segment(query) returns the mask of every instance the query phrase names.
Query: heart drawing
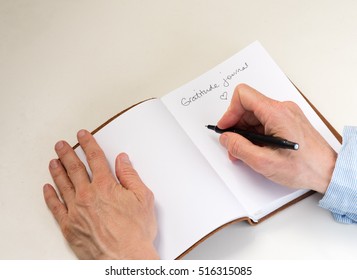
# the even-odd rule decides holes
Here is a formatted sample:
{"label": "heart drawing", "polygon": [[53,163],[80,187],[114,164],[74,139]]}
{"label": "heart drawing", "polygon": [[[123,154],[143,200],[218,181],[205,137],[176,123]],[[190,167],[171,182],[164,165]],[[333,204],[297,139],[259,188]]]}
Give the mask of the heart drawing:
{"label": "heart drawing", "polygon": [[220,99],[223,100],[227,100],[228,95],[227,92],[223,92],[220,96]]}

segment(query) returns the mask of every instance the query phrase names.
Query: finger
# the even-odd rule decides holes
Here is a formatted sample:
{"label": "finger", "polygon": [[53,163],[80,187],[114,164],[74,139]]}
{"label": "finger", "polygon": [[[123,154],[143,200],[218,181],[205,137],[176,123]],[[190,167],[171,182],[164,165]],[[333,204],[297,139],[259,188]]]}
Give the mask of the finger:
{"label": "finger", "polygon": [[50,161],[49,167],[50,173],[66,205],[70,204],[72,201],[75,195],[75,190],[73,185],[71,181],[68,176],[66,171],[59,160],[55,159],[54,159]]}
{"label": "finger", "polygon": [[265,175],[270,172],[271,164],[276,156],[276,152],[272,149],[267,147],[261,147],[254,144],[245,138],[237,134],[231,133],[223,133],[220,138],[220,142],[228,151],[230,156],[243,161],[254,170],[261,174]]}
{"label": "finger", "polygon": [[271,106],[275,101],[263,95],[256,90],[245,84],[241,84],[236,87],[229,107],[225,113],[219,121],[217,125],[223,129],[236,125],[241,119],[245,114],[247,117],[247,112],[252,112],[248,116],[250,120],[247,121],[254,123],[253,116],[259,121],[254,124],[255,125],[259,123],[265,123],[265,113]]}
{"label": "finger", "polygon": [[228,156],[231,161],[234,162],[239,161],[239,159],[235,157],[228,152]]}
{"label": "finger", "polygon": [[62,225],[67,216],[68,211],[67,210],[66,206],[61,202],[56,192],[52,186],[48,184],[46,184],[43,188],[43,192],[45,201],[47,206],[50,210],[59,225]]}
{"label": "finger", "polygon": [[93,180],[95,180],[95,177],[100,175],[101,176],[109,174],[114,180],[114,178],[110,170],[110,168],[104,153],[97,143],[92,134],[85,130],[80,130],[77,135],[79,143],[81,146],[86,156],[87,161],[91,170],[93,174]]}
{"label": "finger", "polygon": [[129,190],[131,190],[137,194],[142,195],[147,195],[152,196],[152,193],[142,181],[135,169],[133,167],[127,154],[123,153],[120,153],[116,159],[116,174],[119,180],[123,187]]}
{"label": "finger", "polygon": [[55,149],[58,156],[70,179],[73,184],[74,188],[76,188],[82,185],[89,183],[89,177],[84,165],[78,157],[70,145],[64,141],[60,141],[55,145]]}

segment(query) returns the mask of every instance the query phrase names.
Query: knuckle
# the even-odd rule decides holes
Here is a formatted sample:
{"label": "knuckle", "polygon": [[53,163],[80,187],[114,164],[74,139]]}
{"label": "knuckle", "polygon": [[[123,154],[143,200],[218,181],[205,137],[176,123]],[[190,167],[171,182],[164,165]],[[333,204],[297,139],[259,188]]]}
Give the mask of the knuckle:
{"label": "knuckle", "polygon": [[283,104],[289,108],[292,109],[296,109],[300,107],[295,103],[296,102],[291,101],[284,101]]}
{"label": "knuckle", "polygon": [[62,168],[55,168],[57,169],[52,169],[50,170],[52,178],[55,180],[62,177],[62,176],[66,175],[66,174]]}
{"label": "knuckle", "polygon": [[130,166],[126,166],[122,167],[121,171],[121,175],[127,178],[139,177],[138,176],[138,174],[135,169]]}
{"label": "knuckle", "polygon": [[85,168],[82,162],[80,161],[73,161],[70,163],[69,164],[67,168],[67,172],[72,173],[70,174],[76,173],[81,171]]}
{"label": "knuckle", "polygon": [[144,192],[145,197],[148,202],[153,203],[155,199],[154,194],[149,188],[145,187]]}
{"label": "knuckle", "polygon": [[291,101],[283,101],[285,102],[281,102],[281,106],[282,108],[280,109],[284,110],[284,113],[293,114],[297,113],[295,112],[300,112],[301,109],[300,108],[295,102]]}
{"label": "knuckle", "polygon": [[63,173],[56,176],[53,176],[53,178],[56,184],[58,190],[61,194],[62,197],[62,193],[65,192],[73,190],[73,188],[74,188],[72,184],[68,179],[67,181],[65,176],[64,178],[64,175],[67,176],[67,174]]}
{"label": "knuckle", "polygon": [[59,188],[59,190],[62,192],[60,193],[71,191],[74,189],[73,185],[69,182],[64,182]]}
{"label": "knuckle", "polygon": [[51,208],[51,211],[53,215],[57,217],[60,216],[60,215],[62,211],[62,205],[58,203],[54,204]]}
{"label": "knuckle", "polygon": [[230,137],[228,144],[228,151],[235,157],[239,158],[240,156],[240,147],[238,137]]}
{"label": "knuckle", "polygon": [[101,151],[97,150],[93,150],[89,152],[86,155],[87,160],[88,162],[92,162],[98,160],[98,159],[102,159],[104,158],[104,154]]}
{"label": "knuckle", "polygon": [[281,102],[279,101],[273,100],[270,102],[271,110],[266,120],[266,123],[274,123],[278,119],[283,119],[288,120],[292,118],[296,115],[296,110],[300,109],[299,108],[298,105],[291,101],[285,101]]}
{"label": "knuckle", "polygon": [[79,205],[91,205],[91,204],[93,200],[93,195],[91,191],[84,189],[85,190],[80,190],[76,192],[76,200]]}
{"label": "knuckle", "polygon": [[136,191],[136,195],[138,200],[146,207],[150,207],[149,208],[153,207],[155,202],[155,198],[153,192],[148,188],[147,188],[144,184],[142,189]]}
{"label": "knuckle", "polygon": [[93,182],[95,185],[95,187],[101,189],[111,187],[115,182],[112,177],[111,174],[112,173],[105,173],[97,175],[98,174],[93,177]]}

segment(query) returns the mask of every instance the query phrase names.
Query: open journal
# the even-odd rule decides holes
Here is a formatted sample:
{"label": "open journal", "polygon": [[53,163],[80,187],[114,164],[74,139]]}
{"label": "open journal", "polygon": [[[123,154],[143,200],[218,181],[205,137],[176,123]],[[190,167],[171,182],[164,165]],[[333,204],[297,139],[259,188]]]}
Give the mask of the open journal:
{"label": "open journal", "polygon": [[[236,221],[247,220],[251,223],[256,223],[283,207],[307,195],[307,190],[293,190],[273,183],[256,173],[241,162],[232,163],[228,158],[226,150],[220,145],[218,139],[219,135],[207,129],[206,124],[215,124],[227,109],[235,87],[238,83],[246,83],[272,98],[281,101],[288,100],[296,102],[302,109],[314,126],[333,147],[338,151],[340,144],[324,123],[258,42],[254,42],[232,57],[196,79],[158,99],[151,99],[134,106],[113,118],[95,132],[95,138],[104,151],[114,172],[115,157],[121,152],[126,152],[144,182],[154,192],[159,229],[156,245],[162,259],[174,259],[181,256],[196,244],[223,226]],[[82,150],[79,146],[76,151],[90,172]]]}

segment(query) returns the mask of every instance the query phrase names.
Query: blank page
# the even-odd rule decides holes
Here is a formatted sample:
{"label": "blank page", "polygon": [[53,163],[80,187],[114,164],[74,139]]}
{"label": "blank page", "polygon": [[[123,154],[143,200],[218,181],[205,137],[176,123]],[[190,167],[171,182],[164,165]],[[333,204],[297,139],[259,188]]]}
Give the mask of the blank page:
{"label": "blank page", "polygon": [[[174,259],[203,237],[220,226],[239,217],[247,216],[244,210],[232,195],[223,182],[187,136],[159,99],[147,101],[138,105],[115,119],[95,134],[95,138],[104,151],[114,174],[114,165],[116,156],[121,152],[127,152],[135,168],[145,183],[154,192],[158,221],[159,231],[156,245],[162,259]],[[89,170],[82,149],[78,147],[76,151]]]}

